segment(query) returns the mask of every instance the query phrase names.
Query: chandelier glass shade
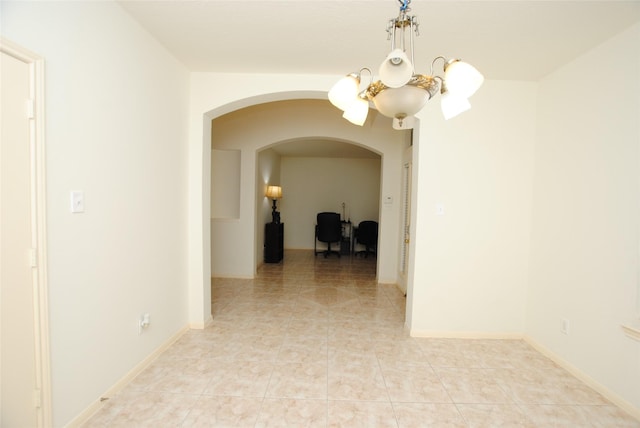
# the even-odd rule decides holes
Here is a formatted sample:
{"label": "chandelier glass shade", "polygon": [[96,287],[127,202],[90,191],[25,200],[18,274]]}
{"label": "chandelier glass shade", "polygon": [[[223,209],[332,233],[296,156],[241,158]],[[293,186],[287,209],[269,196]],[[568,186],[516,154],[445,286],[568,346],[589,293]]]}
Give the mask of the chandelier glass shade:
{"label": "chandelier glass shade", "polygon": [[360,81],[360,75],[352,74],[346,76],[337,82],[328,93],[328,97],[331,103],[340,109],[345,111],[354,100],[358,97]]}
{"label": "chandelier glass shade", "polygon": [[[388,37],[391,42],[391,51],[379,67],[380,80],[373,82],[373,74],[369,68],[363,68],[340,79],[329,91],[328,98],[333,105],[344,111],[343,117],[353,123],[362,126],[366,121],[370,101],[383,116],[392,117],[394,129],[411,129],[415,121],[415,116],[437,92],[441,94],[441,106],[445,120],[454,117],[470,108],[469,98],[478,90],[485,79],[473,66],[458,59],[448,59],[439,55],[432,61],[430,75],[416,74],[414,68],[414,52],[413,35],[418,33],[417,17],[408,15],[410,0],[397,0],[401,5],[398,17],[390,20],[387,27]],[[443,77],[433,74],[433,68],[438,59],[443,61]],[[372,81],[364,89],[360,89],[363,71],[369,72]]]}
{"label": "chandelier glass shade", "polygon": [[421,110],[429,99],[431,98],[428,92],[418,87],[409,85],[405,85],[397,88],[390,88],[386,89],[373,98],[373,102],[379,112],[388,117],[392,117],[403,118],[414,115]]}

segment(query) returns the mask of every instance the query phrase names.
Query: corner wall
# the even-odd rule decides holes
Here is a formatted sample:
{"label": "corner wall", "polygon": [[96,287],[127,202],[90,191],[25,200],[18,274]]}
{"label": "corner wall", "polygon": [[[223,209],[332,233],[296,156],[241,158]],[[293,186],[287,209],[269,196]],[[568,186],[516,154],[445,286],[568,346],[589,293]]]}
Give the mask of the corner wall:
{"label": "corner wall", "polygon": [[[625,336],[619,326],[638,318],[639,267],[640,173],[640,23],[561,68],[540,82],[533,213],[531,271],[527,309],[527,334],[536,342],[640,410],[640,343]],[[561,332],[563,319],[568,323],[568,335]]]}

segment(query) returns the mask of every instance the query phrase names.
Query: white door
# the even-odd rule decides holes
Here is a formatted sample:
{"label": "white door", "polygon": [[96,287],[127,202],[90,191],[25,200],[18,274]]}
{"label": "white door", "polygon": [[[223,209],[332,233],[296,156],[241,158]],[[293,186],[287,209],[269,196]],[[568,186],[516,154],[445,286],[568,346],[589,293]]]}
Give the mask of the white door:
{"label": "white door", "polygon": [[0,336],[1,340],[0,355],[0,426],[9,428],[16,427],[38,427],[36,356],[36,328],[34,306],[34,294],[37,284],[32,262],[34,236],[32,226],[32,185],[30,117],[28,103],[30,96],[30,65],[2,51],[0,61],[0,91],[1,95],[0,114],[0,235],[1,239],[0,254]]}

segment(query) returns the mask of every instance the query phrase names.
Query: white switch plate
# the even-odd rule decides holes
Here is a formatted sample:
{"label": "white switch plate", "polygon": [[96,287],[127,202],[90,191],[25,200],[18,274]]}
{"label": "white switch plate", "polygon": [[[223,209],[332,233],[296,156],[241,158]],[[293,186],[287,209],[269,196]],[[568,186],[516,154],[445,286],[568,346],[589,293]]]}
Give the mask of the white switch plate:
{"label": "white switch plate", "polygon": [[70,210],[71,208],[71,213],[84,213],[84,193],[81,191],[71,191],[70,197],[71,205]]}
{"label": "white switch plate", "polygon": [[444,215],[444,205],[441,203],[437,203],[436,206],[436,214],[439,215]]}

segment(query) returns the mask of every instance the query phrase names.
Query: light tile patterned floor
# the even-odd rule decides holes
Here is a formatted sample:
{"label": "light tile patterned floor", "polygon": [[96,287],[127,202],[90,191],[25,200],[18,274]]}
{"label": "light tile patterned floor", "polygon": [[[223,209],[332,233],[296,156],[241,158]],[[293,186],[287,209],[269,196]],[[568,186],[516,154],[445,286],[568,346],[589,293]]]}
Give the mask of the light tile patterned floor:
{"label": "light tile patterned floor", "polygon": [[520,340],[472,340],[409,338],[403,327],[405,299],[395,286],[375,283],[375,258],[325,257],[306,251],[286,251],[284,263],[263,265],[256,280],[214,279],[212,283],[214,324],[206,329],[189,331],[99,411],[85,426],[96,427],[468,427],[640,427],[640,423]]}

